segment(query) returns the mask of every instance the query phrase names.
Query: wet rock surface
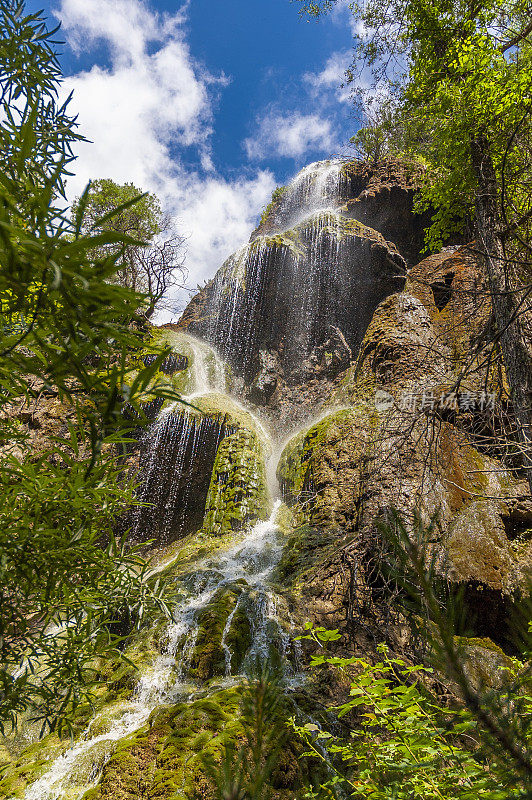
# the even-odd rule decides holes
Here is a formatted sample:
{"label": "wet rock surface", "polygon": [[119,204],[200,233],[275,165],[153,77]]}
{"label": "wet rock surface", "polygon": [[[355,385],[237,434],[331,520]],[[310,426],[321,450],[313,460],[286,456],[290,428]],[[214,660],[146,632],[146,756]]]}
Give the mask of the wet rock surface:
{"label": "wet rock surface", "polygon": [[354,352],[358,347],[375,308],[384,297],[404,284],[406,264],[394,245],[388,242],[375,230],[338,212],[326,210],[313,212],[294,227],[274,236],[261,236],[229,258],[214,279],[184,313],[180,323],[183,329],[209,342],[243,379],[266,400],[265,394],[273,394],[272,365],[268,367],[267,381],[264,360],[266,352],[287,385],[301,384],[302,364],[308,359],[317,360],[319,352],[326,352],[331,328],[338,328],[344,340],[343,353]]}
{"label": "wet rock surface", "polygon": [[[395,614],[380,523],[397,510],[413,536],[417,514],[422,525],[433,523],[427,556],[448,598],[462,588],[468,636],[460,635],[472,684],[498,686],[512,651],[508,623],[519,597],[526,593],[532,566],[532,504],[518,457],[493,444],[493,434],[513,427],[504,365],[490,347],[492,327],[489,293],[473,248],[462,246],[420,259],[423,220],[412,213],[412,202],[423,169],[390,162],[375,167],[334,161],[305,168],[271,205],[251,239],[192,300],[178,324],[164,326],[153,334],[175,352],[160,371],[189,405],[156,408],[156,419],[129,457],[129,466],[140,470],[139,498],[144,504],[131,519],[133,539],[153,540],[157,574],[175,594],[172,622],[153,620],[127,642],[127,655],[138,668],[100,665],[101,692],[89,737],[86,718],[80,719],[79,753],[70,772],[61,771],[66,746],[53,740],[13,761],[4,779],[17,797],[67,798],[82,788],[87,799],[118,800],[214,797],[201,761],[206,752],[220,759],[224,742],[245,740],[240,703],[246,672],[259,657],[283,668],[285,718],[292,716],[302,655],[294,638],[308,620],[341,630],[346,651],[375,654],[375,643],[385,640],[401,655],[412,647],[410,627]],[[289,740],[272,779],[273,797],[290,800],[309,768],[295,742]],[[24,408],[20,421],[37,439],[48,423],[43,413]],[[338,687],[327,685],[309,691],[330,699]],[[309,695],[298,707],[318,708]],[[284,504],[271,508],[277,490]],[[53,401],[46,413],[60,418]]]}

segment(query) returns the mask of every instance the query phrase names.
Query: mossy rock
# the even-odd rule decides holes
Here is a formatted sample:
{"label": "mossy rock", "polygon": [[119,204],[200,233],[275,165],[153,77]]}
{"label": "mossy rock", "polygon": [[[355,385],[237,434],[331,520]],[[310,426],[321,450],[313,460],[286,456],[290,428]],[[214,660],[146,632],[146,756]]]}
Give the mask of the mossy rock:
{"label": "mossy rock", "polygon": [[220,443],[213,467],[211,481],[207,497],[204,522],[202,530],[210,534],[223,535],[244,529],[260,519],[267,519],[271,503],[267,485],[264,462],[264,444],[257,434],[245,429],[239,429]]}
{"label": "mossy rock", "polygon": [[313,527],[309,525],[302,525],[294,530],[288,539],[274,576],[281,584],[291,587],[296,583],[307,570],[316,565],[325,555],[325,547],[331,543],[331,534],[322,529]]}
{"label": "mossy rock", "polygon": [[234,610],[229,629],[226,634],[225,641],[231,655],[230,660],[231,673],[236,674],[241,670],[244,658],[252,643],[252,631],[249,618],[244,609],[239,603]]}
{"label": "mossy rock", "polygon": [[[196,800],[215,797],[215,790],[204,770],[204,759],[208,756],[216,762],[222,758],[226,744],[232,742],[238,749],[245,740],[246,731],[241,716],[242,687],[238,685],[228,688],[214,689],[209,695],[158,709],[151,716],[148,727],[127,741],[106,763],[99,786],[87,793],[83,800],[137,800],[142,796],[153,800]],[[301,744],[290,737],[280,756],[271,780],[274,791],[273,797],[292,800],[294,790],[303,783],[302,776],[309,770],[305,760],[300,758],[302,751]],[[287,719],[293,711],[293,706],[288,702],[284,713]]]}
{"label": "mossy rock", "polygon": [[331,412],[292,439],[286,446],[279,461],[277,475],[283,496],[288,504],[293,507],[295,527],[307,524],[313,527],[348,530],[352,527],[357,488],[361,483],[369,453],[368,446],[378,433],[380,422],[379,413],[369,404],[358,404],[352,407]]}
{"label": "mossy rock", "polygon": [[499,690],[510,681],[510,677],[516,668],[516,661],[509,656],[489,638],[463,637],[456,637],[455,642],[463,661],[465,673],[477,691],[483,691],[495,689]]}
{"label": "mossy rock", "polygon": [[230,588],[220,588],[205,608],[201,611],[198,621],[199,629],[190,661],[190,676],[201,681],[206,681],[216,676],[224,676],[226,669],[226,651],[223,646],[223,635],[231,613],[235,612],[230,621],[231,625],[227,635],[227,646],[231,648],[233,656],[232,663],[242,659],[251,642],[251,633],[249,622],[243,613],[237,614],[238,609],[235,610],[239,597],[238,584]]}

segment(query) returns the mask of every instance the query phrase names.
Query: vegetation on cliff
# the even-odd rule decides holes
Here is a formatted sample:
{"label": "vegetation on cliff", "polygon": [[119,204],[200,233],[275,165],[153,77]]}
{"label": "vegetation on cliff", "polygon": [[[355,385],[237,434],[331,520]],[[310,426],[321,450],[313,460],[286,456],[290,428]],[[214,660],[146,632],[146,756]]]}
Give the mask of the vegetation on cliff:
{"label": "vegetation on cliff", "polygon": [[[532,356],[530,344],[531,207],[530,200],[532,183],[530,89],[532,70],[532,28],[527,0],[515,0],[502,4],[495,0],[483,0],[473,7],[467,3],[385,2],[374,0],[363,5],[349,4],[353,14],[368,34],[357,40],[353,64],[348,71],[348,80],[354,84],[364,64],[373,70],[374,84],[366,100],[378,94],[379,86],[388,97],[376,125],[375,141],[379,143],[383,136],[396,140],[393,147],[422,155],[428,166],[427,179],[416,201],[419,209],[433,208],[432,222],[427,232],[427,241],[433,250],[441,246],[449,233],[462,227],[464,219],[472,218],[488,281],[494,317],[493,345],[501,347],[510,387],[529,484],[532,491]],[[311,16],[330,10],[336,1],[300,3]]]}

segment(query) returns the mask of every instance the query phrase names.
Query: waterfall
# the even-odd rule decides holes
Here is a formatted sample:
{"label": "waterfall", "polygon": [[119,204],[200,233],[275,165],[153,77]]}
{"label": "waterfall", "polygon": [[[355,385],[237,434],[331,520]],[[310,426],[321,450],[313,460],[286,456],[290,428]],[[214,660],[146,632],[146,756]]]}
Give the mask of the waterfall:
{"label": "waterfall", "polygon": [[273,377],[271,385],[278,379],[289,385],[298,384],[310,375],[322,356],[313,351],[321,347],[324,353],[333,328],[337,342],[342,342],[347,359],[358,347],[376,307],[390,292],[402,286],[405,263],[393,244],[388,243],[380,233],[352,217],[345,202],[354,187],[353,179],[340,158],[309,165],[296,176],[273,205],[250,241],[227,259],[204,292],[201,302],[190,316],[184,315],[188,329],[210,343],[248,388],[258,379],[266,364]]}
{"label": "waterfall", "polygon": [[344,162],[342,159],[331,159],[324,161],[311,163],[300,171],[290,183],[277,211],[278,217],[286,227],[291,227],[298,223],[306,216],[317,211],[334,208],[339,204],[342,179],[342,166]]}
{"label": "waterfall", "polygon": [[290,260],[290,242],[261,236],[241,248],[227,260],[215,278],[204,335],[219,350],[220,354],[232,364],[240,364],[249,365],[254,350],[262,299],[273,262]]}
{"label": "waterfall", "polygon": [[149,428],[141,441],[139,483],[136,499],[139,504],[133,512],[131,523],[131,537],[137,541],[154,538],[163,544],[180,537],[196,523],[201,523],[201,509],[194,512],[193,506],[197,506],[197,492],[202,490],[205,495],[208,488],[208,476],[205,471],[215,455],[221,440],[231,429],[222,422],[188,412],[176,403],[164,410]]}
{"label": "waterfall", "polygon": [[[295,674],[291,663],[290,638],[283,628],[278,610],[282,602],[271,588],[269,581],[282,553],[282,537],[276,522],[280,502],[276,501],[268,520],[258,523],[234,546],[198,563],[192,571],[175,580],[183,598],[174,608],[172,621],[167,628],[165,649],[140,676],[133,698],[95,716],[78,742],[52,762],[44,774],[25,791],[25,800],[79,800],[88,789],[97,784],[103,770],[118,742],[141,728],[156,708],[166,703],[175,703],[182,699],[193,702],[195,695],[203,691],[203,683],[196,678],[198,657],[197,646],[204,615],[215,597],[237,587],[239,596],[236,604],[227,617],[220,646],[224,656],[220,680],[234,682],[239,680],[243,672],[253,667],[255,660],[267,660],[274,648],[280,654],[287,678]],[[240,663],[236,664],[229,645],[233,622],[238,611],[245,616],[250,630],[250,640]]]}
{"label": "waterfall", "polygon": [[170,330],[165,337],[184,362],[184,366],[173,379],[174,385],[186,403],[175,402],[163,408],[141,437],[138,459],[138,489],[136,494],[137,506],[128,520],[133,540],[140,541],[155,538],[162,544],[181,538],[190,531],[201,526],[213,462],[222,439],[234,432],[234,427],[227,423],[223,415],[213,416],[203,415],[197,406],[201,399],[210,395],[224,395],[230,382],[228,368],[212,347],[190,335]]}
{"label": "waterfall", "polygon": [[[336,272],[339,237],[343,231],[336,208],[340,201],[341,186],[344,182],[341,159],[313,163],[301,171],[289,185],[277,208],[275,222],[264,235],[258,235],[228,258],[216,275],[209,291],[208,306],[204,317],[196,326],[200,336],[212,344],[226,360],[248,379],[253,374],[258,349],[279,346],[279,336],[276,327],[281,329],[287,318],[294,329],[286,332],[286,340],[295,338],[300,354],[307,355],[306,349],[313,339],[314,311],[325,304],[324,288],[328,290]],[[329,233],[335,244],[330,248],[324,247],[323,235]],[[327,276],[320,276],[320,270],[323,263],[327,263]]]}
{"label": "waterfall", "polygon": [[292,380],[299,380],[304,363],[311,355],[314,348],[324,343],[332,326],[341,330],[352,348],[358,344],[376,300],[370,297],[368,310],[364,310],[363,293],[367,291],[369,269],[375,258],[371,249],[376,242],[384,250],[385,243],[379,235],[330,208],[311,213],[291,229],[272,236],[259,236],[228,259],[216,276],[209,296],[206,320],[198,329],[249,384],[259,368],[259,351],[276,352],[283,375]]}
{"label": "waterfall", "polygon": [[185,332],[169,330],[165,334],[166,343],[171,345],[175,351],[186,361],[186,369],[181,369],[174,383],[175,387],[180,393],[184,400],[191,402],[196,398],[209,393],[227,393],[230,388],[230,374],[227,366],[215,349],[205,342]]}
{"label": "waterfall", "polygon": [[334,300],[334,286],[340,275],[339,262],[341,234],[340,216],[332,211],[324,211],[311,216],[301,233],[307,249],[306,258],[294,261],[289,279],[290,285],[289,291],[297,311],[293,316],[290,336],[286,338],[283,360],[288,370],[297,374],[302,362],[302,357],[310,355],[311,351],[323,338],[328,324],[333,324],[337,321],[332,311],[331,294]]}
{"label": "waterfall", "polygon": [[[183,537],[185,530],[201,528],[201,519],[204,513],[203,529],[188,546],[209,554],[187,561],[179,550],[152,571],[173,588],[176,601],[160,647],[141,668],[135,689],[129,698],[106,706],[95,715],[85,730],[71,746],[51,762],[40,777],[26,788],[25,800],[80,800],[87,790],[98,785],[107,764],[120,742],[144,729],[156,708],[185,701],[192,704],[212,686],[236,685],[258,665],[272,660],[281,665],[287,683],[297,680],[298,651],[289,634],[291,619],[284,599],[273,589],[272,576],[281,558],[284,537],[276,523],[281,501],[270,502],[269,518],[259,519],[268,492],[265,460],[273,449],[266,428],[241,405],[220,391],[227,386],[227,368],[211,347],[183,333],[171,331],[166,336],[186,362],[186,369],[176,379],[188,388],[187,400],[198,404],[196,409],[173,403],[162,409],[141,440],[139,506],[132,515],[132,538],[156,538],[159,543]],[[205,498],[200,515],[195,515],[200,489],[195,477],[203,475]],[[200,405],[226,408],[225,413],[201,413]],[[219,538],[227,532],[227,524],[234,531],[228,543]],[[236,507],[230,515],[227,509],[229,501]]]}

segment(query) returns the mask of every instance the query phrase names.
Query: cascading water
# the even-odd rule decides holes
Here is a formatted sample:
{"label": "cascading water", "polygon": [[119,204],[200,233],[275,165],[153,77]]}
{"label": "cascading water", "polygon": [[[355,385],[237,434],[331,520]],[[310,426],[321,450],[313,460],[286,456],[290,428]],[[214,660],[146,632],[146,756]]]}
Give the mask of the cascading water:
{"label": "cascading water", "polygon": [[214,350],[207,344],[191,336],[178,332],[169,332],[166,337],[186,366],[177,373],[175,387],[188,405],[176,402],[162,409],[153,423],[145,432],[140,440],[138,504],[128,521],[133,540],[157,539],[162,545],[182,537],[186,532],[201,527],[204,505],[210,481],[209,475],[217,450],[222,439],[235,429],[222,418],[202,415],[193,407],[196,401],[211,394],[223,394],[227,391],[229,380],[227,367]]}
{"label": "cascading water", "polygon": [[191,402],[196,398],[209,393],[216,393],[225,394],[230,388],[230,381],[227,366],[214,349],[206,342],[179,331],[168,331],[165,336],[166,340],[186,363],[179,375],[176,386],[184,400]]}
{"label": "cascading water", "polygon": [[349,216],[345,203],[351,184],[342,159],[314,163],[303,169],[285,189],[249,243],[230,256],[205,291],[200,312],[187,322],[188,328],[212,344],[249,387],[267,362],[288,384],[299,383],[307,367],[303,363],[313,356],[313,349],[325,345],[332,327],[339,333],[352,353],[358,347],[376,306],[394,286],[400,288],[405,265],[402,258],[381,234]]}
{"label": "cascading water", "polygon": [[319,342],[329,323],[337,321],[330,315],[330,299],[335,283],[340,277],[339,262],[341,234],[340,218],[336,213],[329,211],[313,215],[305,231],[305,240],[308,255],[305,260],[295,260],[290,278],[290,295],[296,299],[298,312],[294,317],[291,336],[287,337],[283,354],[285,363],[290,371],[295,372],[301,363],[301,354],[308,355]]}
{"label": "cascading water", "polygon": [[321,210],[334,209],[340,201],[340,194],[342,182],[342,166],[345,160],[339,159],[311,163],[300,171],[291,182],[287,188],[277,210],[277,216],[282,227],[293,227],[307,215]]}
{"label": "cascading water", "polygon": [[[218,686],[236,684],[258,664],[263,664],[273,658],[281,666],[287,681],[294,681],[297,670],[297,651],[286,628],[291,622],[283,598],[277,596],[270,582],[283,550],[283,537],[276,522],[281,501],[275,501],[268,519],[259,521],[237,535],[236,543],[214,548],[212,554],[198,559],[180,570],[180,553],[156,569],[173,587],[178,598],[165,634],[163,650],[141,669],[136,688],[129,699],[108,706],[96,715],[76,743],[49,764],[43,775],[26,788],[25,800],[80,800],[87,790],[97,785],[108,762],[120,742],[143,728],[154,711],[165,704],[181,702],[194,703],[196,697],[203,695],[211,680]],[[196,455],[209,446],[209,435],[214,442],[211,462],[222,439],[236,429],[229,423],[219,424],[208,415],[202,416],[174,404],[162,410],[146,434],[143,446],[146,459],[141,468],[142,481],[139,501],[150,506],[138,508],[133,519],[132,532],[137,539],[157,533],[158,541],[164,540],[172,529],[184,525],[191,488],[190,474]],[[207,398],[221,396],[212,389],[220,389],[225,380],[225,369],[216,369],[211,348],[179,334],[180,351],[188,348],[189,368],[193,369],[190,397],[203,398],[202,389],[208,389]],[[202,660],[204,640],[213,638],[208,625],[214,614],[221,614],[222,631],[218,641],[219,657],[206,667]],[[237,653],[233,644],[243,626],[246,632]],[[264,441],[268,434],[256,420],[257,435]],[[199,355],[203,363],[194,367],[190,357]],[[263,480],[257,472],[249,482]],[[243,496],[241,503],[249,506],[249,497]],[[165,468],[167,477],[161,482],[161,473]]]}
{"label": "cascading water", "polygon": [[189,413],[176,403],[162,411],[141,440],[140,476],[137,500],[140,504],[134,510],[131,521],[131,538],[138,541],[147,538],[155,538],[163,544],[180,537],[190,529],[201,525],[202,511],[197,502],[199,492],[206,496],[209,483],[207,470],[214,457],[222,437],[232,429],[222,421]]}
{"label": "cascading water", "polygon": [[[214,556],[200,561],[191,572],[176,580],[182,597],[174,610],[172,623],[167,628],[165,651],[141,674],[133,699],[95,717],[77,743],[54,761],[42,777],[30,786],[25,793],[25,800],[78,800],[89,788],[97,783],[106,762],[112,754],[117,743],[143,726],[156,708],[165,703],[174,703],[184,699],[192,703],[195,695],[202,690],[202,684],[194,680],[193,671],[195,650],[204,612],[217,594],[237,586],[240,594],[237,603],[227,619],[221,644],[226,656],[223,673],[226,680],[238,681],[241,672],[253,667],[255,662],[267,660],[273,649],[277,649],[288,679],[295,672],[290,659],[291,639],[284,630],[278,615],[278,605],[282,602],[271,589],[268,581],[282,553],[282,538],[275,521],[280,506],[277,501],[268,520],[259,523],[233,547]],[[251,632],[250,642],[237,671],[233,667],[233,658],[227,642],[236,611],[246,614]]]}

